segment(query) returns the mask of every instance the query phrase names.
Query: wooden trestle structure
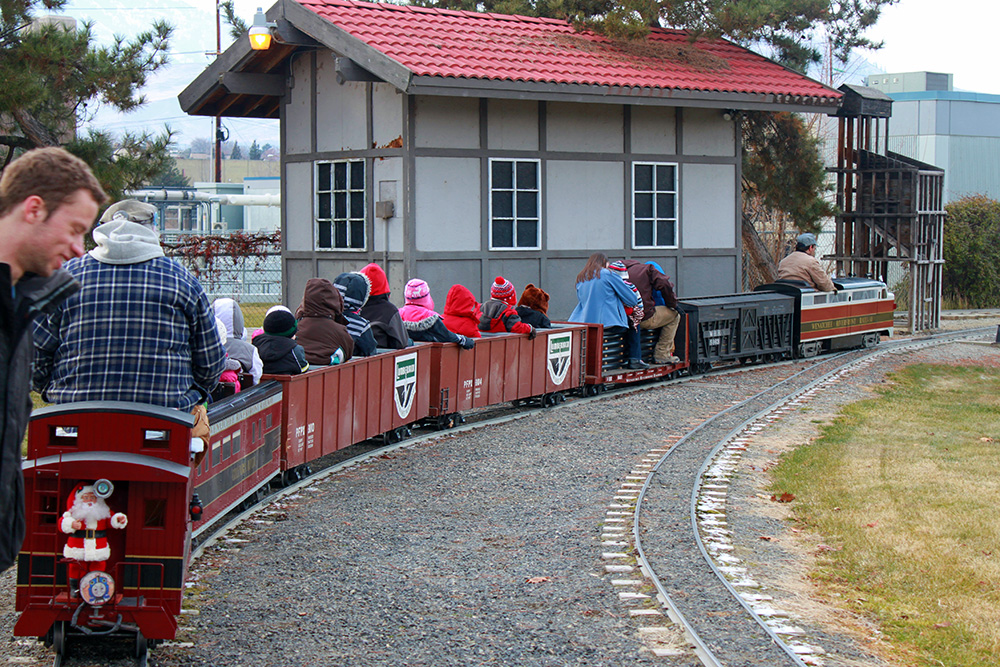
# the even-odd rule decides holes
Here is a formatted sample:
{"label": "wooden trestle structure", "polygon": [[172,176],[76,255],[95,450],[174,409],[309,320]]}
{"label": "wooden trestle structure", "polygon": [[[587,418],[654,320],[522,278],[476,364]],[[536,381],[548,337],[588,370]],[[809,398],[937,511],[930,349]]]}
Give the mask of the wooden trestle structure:
{"label": "wooden trestle structure", "polygon": [[836,237],[834,253],[823,258],[835,261],[837,275],[887,279],[890,262],[907,263],[909,272],[909,327],[912,332],[940,327],[943,228],[945,216],[943,200],[944,171],[888,150],[888,129],[892,99],[875,89],[846,84],[839,89],[844,93],[844,103],[839,113],[838,160],[834,172],[837,178],[837,205],[840,212],[836,219]]}

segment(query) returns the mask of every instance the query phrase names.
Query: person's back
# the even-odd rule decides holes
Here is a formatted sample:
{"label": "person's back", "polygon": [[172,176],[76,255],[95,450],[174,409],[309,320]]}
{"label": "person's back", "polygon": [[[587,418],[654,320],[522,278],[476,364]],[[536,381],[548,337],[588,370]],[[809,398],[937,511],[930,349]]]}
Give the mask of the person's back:
{"label": "person's back", "polygon": [[371,287],[368,278],[363,274],[355,272],[347,272],[339,274],[332,283],[341,293],[344,305],[344,316],[348,322],[347,329],[354,341],[354,356],[370,356],[377,353],[377,344],[369,321],[360,314],[369,297]]}
{"label": "person's back", "polygon": [[434,304],[427,282],[420,279],[413,279],[407,282],[404,292],[405,302],[400,314],[407,332],[414,341],[423,342],[454,342],[466,349],[471,349],[474,345],[474,339],[451,331],[446,326],[442,318],[434,309]]}
{"label": "person's back", "polygon": [[816,237],[810,233],[803,233],[796,238],[796,249],[778,263],[777,280],[797,280],[807,282],[817,290],[829,292],[837,290],[832,282],[815,257],[816,247]]}
{"label": "person's back", "polygon": [[382,268],[378,264],[370,263],[359,271],[368,278],[371,286],[371,292],[367,301],[360,311],[360,315],[370,322],[372,331],[378,347],[386,349],[402,349],[408,346],[410,341],[401,319],[398,308],[389,300],[390,292],[386,275]]}
{"label": "person's back", "polygon": [[259,383],[262,373],[262,361],[256,348],[248,341],[242,311],[238,303],[234,299],[223,297],[215,300],[212,305],[215,316],[225,325],[225,349],[230,358],[240,363],[242,373],[250,373],[253,384]]}
{"label": "person's back", "polygon": [[347,321],[343,315],[343,304],[341,292],[328,280],[323,278],[312,278],[307,281],[304,291],[302,301],[295,313],[297,324],[296,340],[303,348],[306,360],[311,364],[322,365],[332,365],[341,363],[350,359],[354,349],[354,342],[347,328]]}
{"label": "person's back", "polygon": [[204,291],[191,272],[164,256],[155,230],[119,217],[104,223],[92,232],[98,246],[85,256],[69,261],[65,268],[81,282],[81,290],[49,316],[36,322],[35,333],[36,360],[33,383],[47,401],[58,403],[92,400],[140,402],[188,411],[207,399],[224,368],[225,352],[216,330],[214,315]]}
{"label": "person's back", "polygon": [[547,292],[529,283],[524,289],[516,307],[517,314],[523,322],[535,328],[551,328],[551,322],[547,315],[547,310],[550,297]]}
{"label": "person's back", "polygon": [[478,327],[481,314],[479,305],[476,301],[471,291],[463,285],[455,284],[449,290],[442,315],[445,326],[451,331],[468,337],[477,338],[482,337]]}
{"label": "person's back", "polygon": [[266,315],[263,324],[263,331],[253,337],[252,343],[258,350],[263,362],[263,370],[265,374],[293,375],[303,373],[309,370],[309,364],[306,360],[304,349],[293,338],[297,330],[297,325],[294,315],[282,306],[282,309],[274,309]]}
{"label": "person's back", "polygon": [[536,333],[534,328],[529,324],[522,322],[515,308],[516,300],[516,291],[512,283],[501,276],[497,276],[491,286],[490,290],[491,298],[482,304],[480,321],[478,326],[480,331],[494,333],[504,332],[519,333],[527,333],[533,338]]}

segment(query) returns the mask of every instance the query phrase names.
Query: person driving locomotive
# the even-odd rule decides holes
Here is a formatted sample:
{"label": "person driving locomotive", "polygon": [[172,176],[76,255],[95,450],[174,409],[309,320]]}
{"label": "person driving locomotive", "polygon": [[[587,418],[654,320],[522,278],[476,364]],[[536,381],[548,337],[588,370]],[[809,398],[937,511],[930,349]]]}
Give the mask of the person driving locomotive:
{"label": "person driving locomotive", "polygon": [[796,239],[796,249],[786,257],[779,262],[777,280],[799,280],[809,283],[817,290],[827,292],[837,291],[832,281],[820,265],[815,256],[817,243],[815,235],[811,233],[802,233]]}

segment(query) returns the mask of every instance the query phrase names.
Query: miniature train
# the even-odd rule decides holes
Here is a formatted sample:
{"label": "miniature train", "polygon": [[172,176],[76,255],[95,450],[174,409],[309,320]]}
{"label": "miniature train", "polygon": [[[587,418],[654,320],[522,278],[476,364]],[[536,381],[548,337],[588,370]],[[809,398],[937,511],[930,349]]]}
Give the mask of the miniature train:
{"label": "miniature train", "polygon": [[[134,641],[136,658],[144,665],[150,645],[175,637],[192,538],[237,506],[260,498],[270,484],[294,482],[320,457],[371,438],[399,441],[418,423],[446,429],[461,421],[463,412],[502,403],[556,405],[569,393],[591,396],[613,386],[704,372],[719,364],[764,362],[877,343],[880,335],[892,335],[894,297],[882,282],[852,278],[836,280],[837,293],[825,293],[791,282],[768,284],[751,293],[682,300],[677,307],[682,316],[675,342],[680,363],[627,370],[622,337],[604,336],[601,325],[558,323],[531,338],[523,334],[487,334],[469,351],[452,344],[426,343],[292,376],[266,376],[260,384],[210,406],[211,435],[204,455],[192,455],[191,416],[174,410],[140,404],[88,402],[47,407],[33,413],[24,472],[28,531],[18,561],[15,635],[39,637],[54,647],[58,666],[71,636],[117,635]],[[119,530],[76,530],[107,540],[106,562],[77,581],[67,574],[74,562],[66,557],[68,496],[85,484],[115,512],[127,516],[128,524]],[[643,332],[644,357],[650,358],[654,332]]]}

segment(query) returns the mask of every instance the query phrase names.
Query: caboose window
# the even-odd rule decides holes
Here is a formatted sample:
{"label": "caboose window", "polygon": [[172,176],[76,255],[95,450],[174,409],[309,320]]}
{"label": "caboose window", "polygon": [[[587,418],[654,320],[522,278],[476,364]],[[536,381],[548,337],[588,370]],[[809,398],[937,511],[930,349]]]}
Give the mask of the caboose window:
{"label": "caboose window", "polygon": [[144,528],[165,528],[166,504],[166,499],[160,498],[150,498],[144,500],[144,511],[143,524]]}
{"label": "caboose window", "polygon": [[677,229],[678,194],[677,181],[677,165],[672,163],[638,163],[633,163],[632,198],[632,214],[633,248],[678,248]]}
{"label": "caboose window", "polygon": [[240,451],[241,437],[241,432],[238,430],[233,433],[232,438],[232,453],[235,454]]}
{"label": "caboose window", "polygon": [[222,443],[221,440],[217,440],[212,444],[211,465],[215,466],[220,464],[221,460]]}
{"label": "caboose window", "polygon": [[232,452],[232,436],[226,436],[222,442],[222,461],[227,460],[231,456]]}
{"label": "caboose window", "polygon": [[269,429],[272,425],[272,414],[268,413],[265,418],[265,428]]}
{"label": "caboose window", "polygon": [[148,448],[169,448],[169,435],[167,431],[161,430],[144,430],[143,442],[142,446]]}
{"label": "caboose window", "polygon": [[77,427],[50,426],[50,435],[49,440],[50,446],[77,447]]}

